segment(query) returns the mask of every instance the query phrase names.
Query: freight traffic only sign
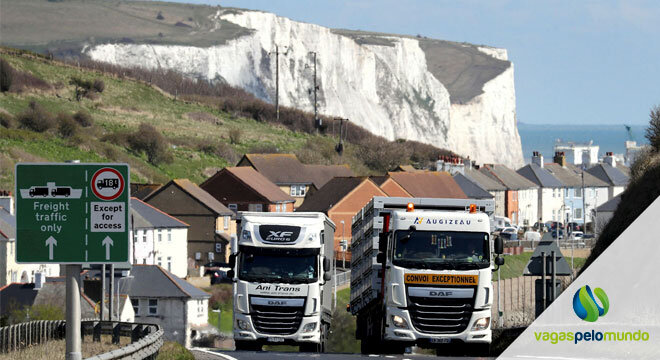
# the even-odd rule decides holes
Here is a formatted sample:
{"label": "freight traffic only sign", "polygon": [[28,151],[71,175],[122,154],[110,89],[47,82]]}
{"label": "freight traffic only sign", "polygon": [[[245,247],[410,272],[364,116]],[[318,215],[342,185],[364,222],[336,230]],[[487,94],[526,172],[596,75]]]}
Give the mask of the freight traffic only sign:
{"label": "freight traffic only sign", "polygon": [[15,177],[16,181],[16,262],[23,263],[113,263],[127,262],[129,253],[129,175],[129,168],[127,164],[115,164],[24,163],[16,165]]}

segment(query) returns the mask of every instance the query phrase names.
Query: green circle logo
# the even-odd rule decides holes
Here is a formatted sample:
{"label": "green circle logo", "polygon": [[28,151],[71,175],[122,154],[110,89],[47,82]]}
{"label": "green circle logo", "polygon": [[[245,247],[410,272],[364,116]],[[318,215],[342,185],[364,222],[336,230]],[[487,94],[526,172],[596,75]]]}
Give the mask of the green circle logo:
{"label": "green circle logo", "polygon": [[[573,299],[573,306],[575,314],[581,319],[589,322],[593,322],[597,321],[599,317],[606,315],[609,309],[609,300],[604,290],[600,288],[595,288],[593,292],[589,286],[585,285],[576,292]],[[602,306],[597,303],[594,294],[598,299],[602,305]]]}

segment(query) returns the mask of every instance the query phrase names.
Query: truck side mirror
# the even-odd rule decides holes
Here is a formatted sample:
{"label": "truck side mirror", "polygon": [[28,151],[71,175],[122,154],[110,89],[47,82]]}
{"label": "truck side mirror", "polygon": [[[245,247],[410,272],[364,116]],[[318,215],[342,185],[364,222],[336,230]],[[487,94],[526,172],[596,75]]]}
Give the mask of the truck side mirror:
{"label": "truck side mirror", "polygon": [[377,262],[383,264],[385,263],[385,253],[381,252],[380,251],[377,255]]}
{"label": "truck side mirror", "polygon": [[323,267],[325,271],[329,270],[331,266],[331,262],[329,258],[328,257],[324,257],[323,262]]}
{"label": "truck side mirror", "polygon": [[229,257],[229,263],[230,267],[234,267],[236,263],[236,256],[235,254],[231,254]]}
{"label": "truck side mirror", "polygon": [[503,252],[503,240],[501,236],[497,236],[495,239],[494,246],[494,252],[497,254],[502,254]]}
{"label": "truck side mirror", "polygon": [[505,263],[504,258],[498,255],[495,259],[495,264],[498,266],[500,266],[504,264]]}
{"label": "truck side mirror", "polygon": [[325,271],[323,276],[323,280],[327,282],[328,280],[329,282],[332,278],[331,273],[329,271]]}
{"label": "truck side mirror", "polygon": [[235,276],[235,273],[233,269],[227,271],[227,276],[228,278],[233,280]]}

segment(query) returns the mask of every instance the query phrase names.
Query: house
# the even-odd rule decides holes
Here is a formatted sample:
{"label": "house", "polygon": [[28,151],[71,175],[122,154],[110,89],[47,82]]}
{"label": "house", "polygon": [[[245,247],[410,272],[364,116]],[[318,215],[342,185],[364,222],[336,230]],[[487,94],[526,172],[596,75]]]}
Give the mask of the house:
{"label": "house", "polygon": [[350,247],[351,237],[351,233],[352,217],[360,210],[375,196],[388,196],[376,183],[366,177],[335,177],[314,193],[310,195],[300,207],[295,211],[300,212],[320,212],[324,213],[335,223],[336,227],[335,236],[335,258],[343,260],[343,256],[346,255],[346,260],[350,262],[350,252],[342,253],[340,248],[341,240],[347,240],[347,243]]}
{"label": "house", "polygon": [[371,176],[370,179],[380,187],[387,195],[391,197],[411,197],[411,195],[400,185],[389,176],[385,175],[386,176]]}
{"label": "house", "polygon": [[534,151],[531,163],[517,170],[517,173],[524,177],[538,187],[537,209],[537,216],[539,222],[556,221],[564,222],[566,219],[566,211],[564,201],[564,191],[565,185],[551,173],[544,168],[544,162],[542,154]]}
{"label": "house", "polygon": [[230,252],[228,248],[231,237],[236,231],[234,212],[223,205],[212,196],[195,184],[186,179],[174,179],[161,187],[144,199],[146,203],[168,214],[189,225],[188,232],[188,254],[189,268],[198,267],[212,261],[226,260]]}
{"label": "house", "polygon": [[0,208],[0,287],[14,282],[29,283],[35,282],[36,277],[43,279],[47,276],[59,276],[60,267],[59,264],[16,264],[16,216],[4,208]]}
{"label": "house", "polygon": [[475,166],[466,166],[464,176],[494,196],[495,204],[495,209],[494,216],[506,217],[505,210],[506,209],[505,202],[507,188],[503,184],[479,171]]}
{"label": "house", "polygon": [[188,244],[188,231],[189,225],[136,198],[132,198],[130,203],[132,222],[131,238],[133,239],[133,246],[129,247],[130,251],[130,258],[133,264],[158,264],[179,277],[185,277],[187,273]]}
{"label": "house", "polygon": [[611,200],[618,195],[623,192],[629,181],[629,176],[619,169],[615,158],[612,152],[607,152],[602,163],[599,163],[586,170],[590,174],[608,184],[608,195],[607,200]]}
{"label": "house", "polygon": [[575,222],[583,226],[585,222],[593,222],[595,207],[599,206],[607,201],[608,185],[603,181],[584,171],[579,167],[567,162],[564,152],[556,152],[552,163],[546,163],[545,168],[565,185],[564,192],[564,203],[570,222]]}
{"label": "house", "polygon": [[35,287],[35,283],[13,283],[0,287],[0,326],[7,326],[9,319],[13,312],[32,305],[36,296],[38,291]]}
{"label": "house", "polygon": [[417,172],[389,172],[388,176],[403,188],[411,197],[428,198],[460,198],[465,199],[467,197],[458,184],[449,173],[445,172],[429,171],[419,171]]}
{"label": "house", "polygon": [[299,207],[303,202],[307,193],[313,190],[319,189],[334,177],[354,175],[347,165],[310,165],[302,164],[294,154],[247,154],[238,162],[237,167],[248,166],[253,168],[279,187],[286,193],[295,198],[294,208]]}
{"label": "house", "polygon": [[[39,288],[36,296],[32,305],[35,306],[54,306],[62,310],[62,314],[66,314],[66,283],[64,277],[51,277],[53,278],[48,278],[41,288]],[[84,291],[80,291],[80,299],[81,319],[93,319],[98,318],[97,309],[97,305]]]}
{"label": "house", "polygon": [[494,199],[494,195],[490,193],[468,178],[460,173],[456,173],[453,177],[455,181],[456,181],[468,198],[473,199]]}
{"label": "house", "polygon": [[210,295],[178,277],[159,266],[151,265],[135,265],[131,270],[132,278],[128,293],[135,316],[135,322],[142,323],[159,324],[163,330],[165,340],[176,341],[188,348],[191,347],[193,339],[209,329],[208,320],[208,302]]}
{"label": "house", "polygon": [[234,211],[283,212],[289,212],[293,211],[295,199],[253,168],[244,166],[246,167],[231,167],[222,169],[201,184],[200,187],[229,209]]}
{"label": "house", "polygon": [[597,237],[602,233],[602,231],[613,216],[621,201],[621,195],[618,195],[596,208],[595,215],[595,221],[594,228]]}
{"label": "house", "polygon": [[511,220],[513,224],[524,226],[533,226],[538,220],[538,186],[519,174],[515,171],[501,164],[486,164],[478,170],[483,174],[498,182],[506,187],[505,198],[505,216]]}

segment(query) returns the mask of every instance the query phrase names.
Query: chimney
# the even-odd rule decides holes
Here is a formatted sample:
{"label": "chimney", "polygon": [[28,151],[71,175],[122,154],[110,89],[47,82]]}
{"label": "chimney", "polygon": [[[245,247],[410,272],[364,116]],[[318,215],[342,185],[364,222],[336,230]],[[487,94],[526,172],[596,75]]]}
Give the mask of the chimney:
{"label": "chimney", "polygon": [[12,195],[10,191],[0,190],[0,207],[4,208],[4,209],[12,215],[14,215],[14,200]]}
{"label": "chimney", "polygon": [[563,167],[566,167],[566,159],[565,154],[562,150],[562,152],[555,152],[555,157],[554,155],[553,161]]}
{"label": "chimney", "polygon": [[534,151],[533,154],[532,159],[532,163],[537,165],[542,168],[544,167],[543,162],[543,156],[538,151]]}
{"label": "chimney", "polygon": [[608,164],[613,167],[616,167],[616,160],[613,154],[613,152],[606,152],[606,156],[604,157],[603,162]]}
{"label": "chimney", "polygon": [[465,174],[465,165],[462,159],[458,157],[452,156],[445,157],[441,157],[441,159],[437,161],[436,166],[436,171],[445,171],[453,175],[457,173]]}

